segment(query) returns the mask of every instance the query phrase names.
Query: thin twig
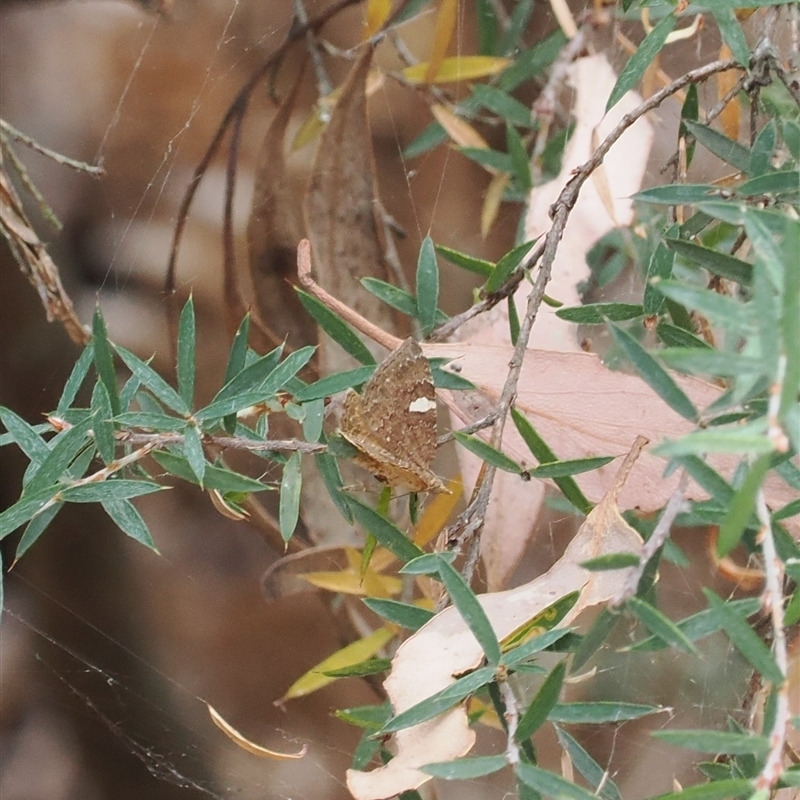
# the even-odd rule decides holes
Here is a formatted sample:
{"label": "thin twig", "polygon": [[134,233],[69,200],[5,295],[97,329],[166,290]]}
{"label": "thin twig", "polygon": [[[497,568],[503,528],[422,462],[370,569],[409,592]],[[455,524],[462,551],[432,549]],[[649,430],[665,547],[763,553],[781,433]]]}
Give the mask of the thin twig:
{"label": "thin twig", "polygon": [[783,677],[781,683],[774,687],[774,705],[772,729],[769,733],[770,750],[756,781],[756,790],[773,790],[783,771],[782,759],[791,717],[789,699],[788,658],[784,622],[783,593],[784,565],[776,551],[769,511],[762,490],[758,490],[756,501],[756,512],[761,526],[758,536],[764,560],[765,585],[761,601],[771,615],[773,650],[775,662]]}
{"label": "thin twig", "polygon": [[[279,452],[299,452],[307,454],[321,453],[327,451],[327,445],[316,443],[310,443],[295,439],[275,440],[255,440],[244,437],[222,436],[210,434],[204,434],[202,438],[204,443],[221,449],[244,450],[254,452],[270,451]],[[119,441],[135,444],[147,444],[151,448],[177,444],[182,444],[185,440],[184,434],[175,433],[146,433],[131,431],[125,431],[116,435]]]}
{"label": "thin twig", "polygon": [[0,118],[0,129],[7,133],[8,135],[26,145],[32,149],[62,165],[97,177],[104,175],[105,171],[102,165],[92,165],[71,158],[50,149],[40,144],[30,137],[18,130],[8,122]]}
{"label": "thin twig", "polygon": [[685,494],[689,481],[688,473],[683,470],[678,485],[670,497],[649,539],[643,544],[638,565],[630,568],[626,579],[619,594],[609,604],[612,609],[621,607],[624,603],[635,595],[640,581],[649,561],[666,542],[675,519],[683,507]]}
{"label": "thin twig", "polygon": [[507,679],[498,680],[498,685],[505,707],[504,717],[507,724],[507,732],[505,756],[507,761],[510,765],[515,766],[520,763],[520,756],[519,747],[516,741],[516,734],[519,722],[520,715],[518,701]]}

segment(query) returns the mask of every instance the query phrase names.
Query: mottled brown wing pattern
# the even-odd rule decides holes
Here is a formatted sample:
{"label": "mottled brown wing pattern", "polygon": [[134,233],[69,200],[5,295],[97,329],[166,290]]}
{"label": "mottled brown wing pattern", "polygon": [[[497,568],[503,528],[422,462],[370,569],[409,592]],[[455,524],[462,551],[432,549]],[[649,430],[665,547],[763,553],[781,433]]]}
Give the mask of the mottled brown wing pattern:
{"label": "mottled brown wing pattern", "polygon": [[417,342],[409,338],[380,364],[360,395],[352,391],[346,396],[340,427],[340,434],[359,450],[356,461],[391,486],[404,486],[414,491],[447,492],[446,488],[430,469],[436,450],[436,411],[435,392],[430,367]]}

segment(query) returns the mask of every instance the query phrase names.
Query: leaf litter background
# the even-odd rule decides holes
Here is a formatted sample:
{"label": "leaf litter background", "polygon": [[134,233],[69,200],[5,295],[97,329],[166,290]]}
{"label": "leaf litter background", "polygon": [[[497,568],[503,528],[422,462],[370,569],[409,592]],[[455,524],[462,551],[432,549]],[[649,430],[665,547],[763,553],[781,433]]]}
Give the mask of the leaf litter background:
{"label": "leaf litter background", "polygon": [[[0,657],[3,685],[0,795],[5,799],[249,797],[345,798],[344,775],[359,733],[331,717],[332,709],[376,702],[373,685],[347,679],[280,709],[272,704],[300,674],[348,641],[350,627],[313,591],[266,601],[259,580],[278,555],[252,529],[219,516],[201,494],[182,487],[140,503],[163,555],[162,559],[126,539],[95,509],[69,507],[9,578]],[[0,112],[15,125],[56,150],[91,161],[102,153],[109,174],[99,184],[25,153],[34,179],[67,226],[49,247],[83,320],[99,296],[113,339],[170,369],[162,281],[178,205],[188,181],[229,102],[251,71],[282,41],[291,19],[290,2],[175,2],[169,22],[128,4],[93,1],[84,3],[5,3],[0,10]],[[406,165],[399,154],[429,120],[426,104],[387,80],[369,100],[369,118],[381,201],[410,235],[398,244],[400,260],[410,275],[422,236],[494,261],[512,245],[518,212],[504,207],[486,241],[477,231],[487,173],[444,147]],[[316,97],[310,70],[293,90],[298,62],[295,53],[281,69],[280,94],[293,97],[263,137],[274,112],[257,92],[244,125],[234,210],[235,247],[241,265],[249,249],[265,257],[253,275],[260,316],[296,342],[315,341],[316,331],[283,280],[294,272],[294,245],[303,228],[302,184],[312,167],[313,147],[301,149],[288,160],[260,225],[247,221],[260,166],[276,164],[281,127],[294,135]],[[736,701],[744,671],[721,637],[713,638],[701,661],[688,668],[682,655],[601,656],[595,679],[572,690],[574,698],[601,698],[680,705],[681,725],[713,726]],[[54,405],[77,352],[59,328],[45,325],[38,299],[2,250],[2,402],[32,420]],[[224,161],[216,159],[199,190],[178,262],[178,287],[194,291],[201,327],[200,395],[210,396],[222,375],[228,343],[220,277]],[[648,721],[576,734],[601,764],[611,764],[626,798],[669,788],[668,777],[686,767],[685,754],[647,741]],[[543,573],[564,550],[575,525],[552,510],[546,512],[511,586]],[[237,749],[209,722],[204,699],[248,737],[279,750],[294,750],[308,740],[310,752],[302,762],[263,762]],[[685,616],[701,604],[693,574],[665,567],[661,584],[674,590],[665,606],[672,617]],[[317,263],[319,281],[338,297],[348,292],[334,263],[348,243],[332,240],[352,219],[316,231],[320,250],[329,245],[331,264]],[[351,531],[313,506],[313,496],[304,498],[304,514],[313,540],[344,541]],[[443,265],[444,309],[457,312],[469,302],[470,287],[461,274]],[[495,779],[439,787],[442,797],[502,797],[505,787]],[[325,28],[326,39],[351,46],[363,12],[354,7]],[[3,448],[3,506],[16,498],[22,466],[9,448]],[[704,584],[709,581],[703,534],[693,530],[680,537]],[[429,14],[403,35],[420,55],[429,52],[434,20]],[[361,313],[390,331],[399,323],[364,295]],[[489,583],[501,584],[516,565],[489,558]],[[322,180],[314,185],[306,213],[319,223],[313,200],[334,190]],[[671,141],[656,134],[651,164],[663,162]],[[321,358],[326,370],[341,368],[340,353],[325,346]],[[557,748],[544,737],[542,762],[557,770]],[[459,29],[458,49],[474,52],[475,31]],[[554,24],[544,7],[534,16],[534,30],[553,30]],[[331,81],[340,86],[349,67],[331,58]],[[379,252],[362,255],[389,279],[388,268]],[[563,292],[571,291],[579,276],[559,271]],[[484,731],[480,744],[487,753],[501,744]],[[332,164],[318,173],[334,179],[342,167]],[[341,149],[324,151],[321,158],[347,157]],[[319,518],[329,519],[333,529],[320,532]],[[534,338],[535,345],[571,348]],[[355,123],[348,132],[368,136]],[[362,173],[365,194],[372,176]]]}

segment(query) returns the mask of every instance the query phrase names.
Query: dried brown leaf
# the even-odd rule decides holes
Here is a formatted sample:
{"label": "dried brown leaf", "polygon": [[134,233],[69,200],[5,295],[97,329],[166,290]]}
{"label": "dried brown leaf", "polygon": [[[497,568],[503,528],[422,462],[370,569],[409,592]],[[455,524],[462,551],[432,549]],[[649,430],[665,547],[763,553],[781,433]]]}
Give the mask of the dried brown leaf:
{"label": "dried brown leaf", "polygon": [[268,321],[273,331],[280,333],[279,341],[287,334],[294,345],[314,339],[313,329],[288,281],[294,274],[294,254],[297,243],[303,234],[302,210],[298,198],[297,188],[289,179],[284,151],[286,131],[294,109],[297,93],[302,80],[302,69],[296,82],[284,99],[269,125],[257,159],[253,200],[247,231],[247,240],[250,272],[258,313],[261,318]]}
{"label": "dried brown leaf", "polygon": [[[343,86],[329,123],[320,140],[305,202],[305,214],[308,236],[311,241],[318,284],[365,317],[387,330],[395,328],[388,308],[359,284],[360,277],[370,276],[387,279],[382,230],[376,217],[376,190],[375,167],[367,114],[366,87],[373,49],[367,47],[354,65]],[[345,366],[340,357],[323,342],[321,349],[321,373],[325,374]]]}

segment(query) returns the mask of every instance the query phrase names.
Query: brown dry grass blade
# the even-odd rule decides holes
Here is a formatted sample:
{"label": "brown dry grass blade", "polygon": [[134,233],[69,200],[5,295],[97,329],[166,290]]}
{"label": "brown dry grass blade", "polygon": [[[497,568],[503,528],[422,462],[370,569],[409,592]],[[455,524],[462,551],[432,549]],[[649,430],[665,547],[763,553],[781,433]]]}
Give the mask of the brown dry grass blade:
{"label": "brown dry grass blade", "polygon": [[292,115],[305,70],[303,69],[271,120],[260,149],[256,166],[254,196],[247,231],[248,261],[257,310],[262,319],[269,320],[272,330],[280,332],[280,340],[286,334],[291,345],[296,346],[315,339],[315,330],[288,282],[295,278],[294,262],[297,243],[303,235],[302,210],[298,195],[288,176],[284,147],[286,131]]}
{"label": "brown dry grass blade", "polygon": [[27,218],[20,200],[2,166],[2,158],[0,158],[0,225],[11,252],[24,274],[37,291],[44,307],[48,321],[59,320],[72,340],[79,345],[87,344],[91,336],[77,317],[70,299],[62,285],[58,269]]}
{"label": "brown dry grass blade", "polygon": [[[330,121],[320,140],[305,202],[306,229],[313,248],[318,283],[348,306],[388,331],[394,327],[392,316],[384,305],[360,286],[359,279],[365,276],[387,278],[382,230],[376,218],[376,190],[375,167],[367,115],[366,84],[372,57],[372,47],[365,47],[343,85]],[[324,363],[323,372],[336,366],[332,363]],[[328,358],[323,350],[323,362]]]}

